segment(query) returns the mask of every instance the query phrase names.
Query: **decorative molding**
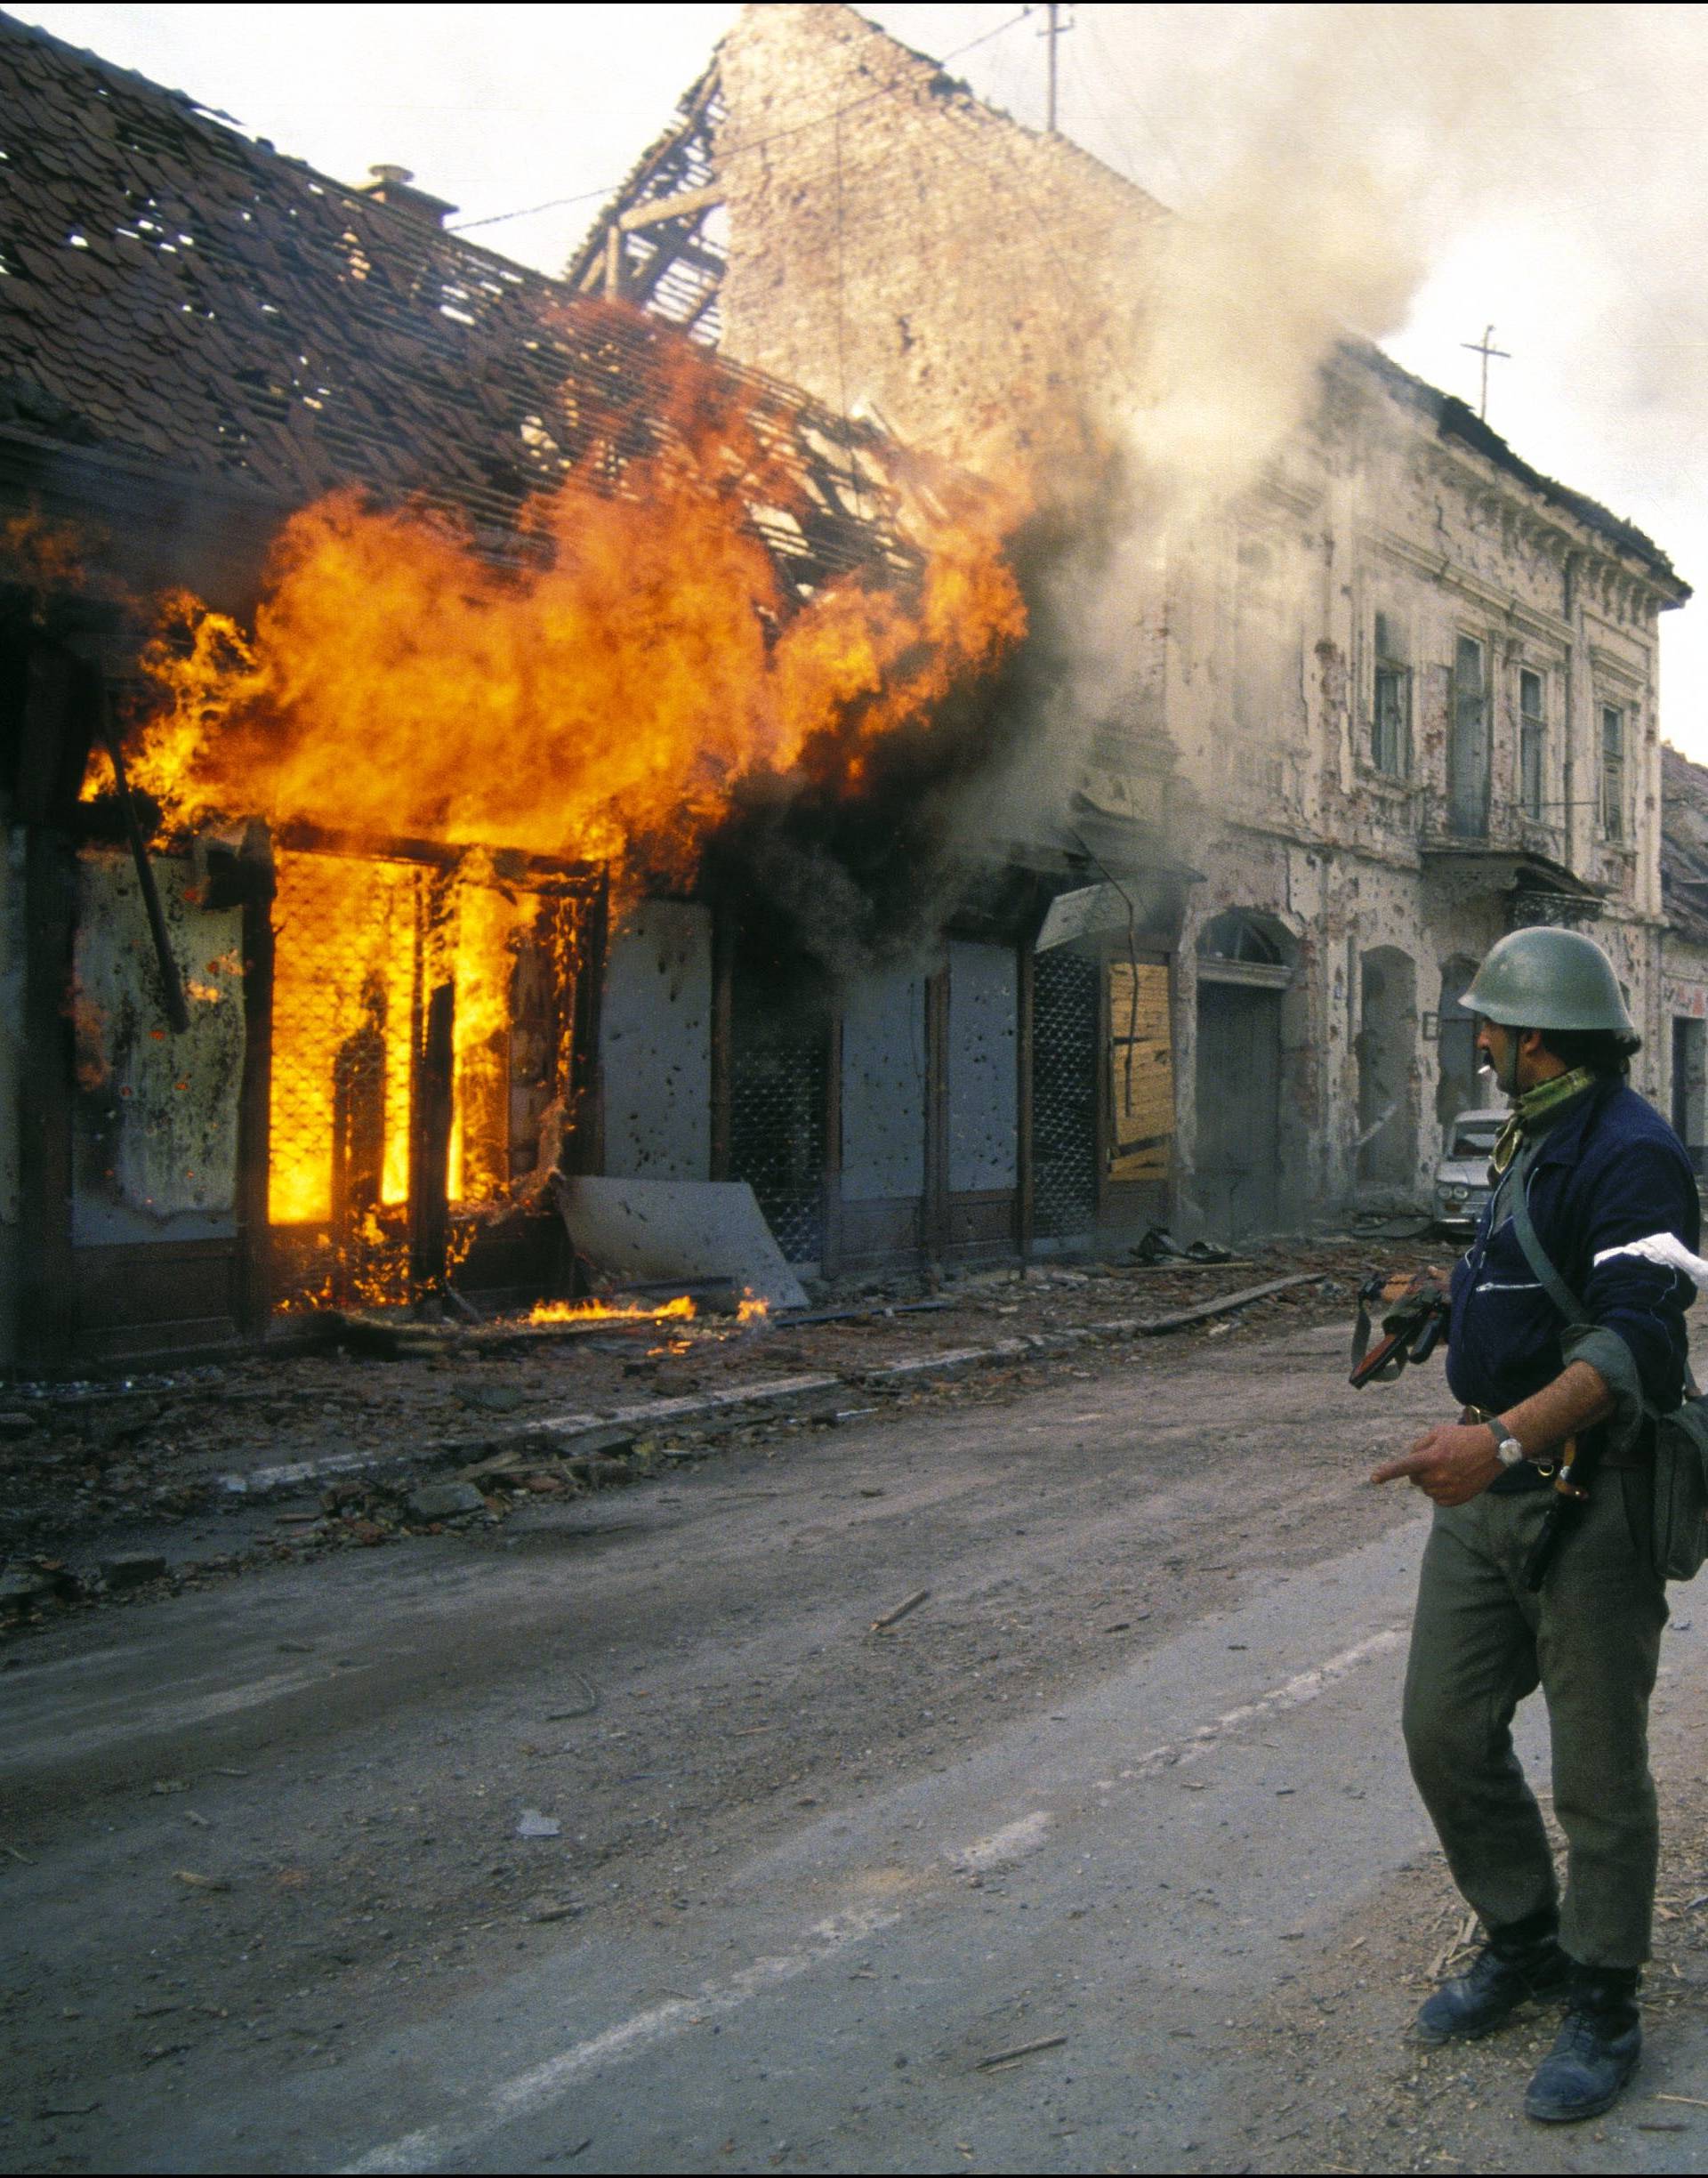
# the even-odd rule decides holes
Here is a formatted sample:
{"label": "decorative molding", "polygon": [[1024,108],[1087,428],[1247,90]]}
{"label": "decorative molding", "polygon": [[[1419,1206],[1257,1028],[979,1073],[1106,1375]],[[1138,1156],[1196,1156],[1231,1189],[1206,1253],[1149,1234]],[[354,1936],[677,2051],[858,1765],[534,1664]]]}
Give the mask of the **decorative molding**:
{"label": "decorative molding", "polygon": [[1469,505],[1513,506],[1550,558],[1575,554],[1593,562],[1593,569],[1585,569],[1585,579],[1596,583],[1610,599],[1616,591],[1632,607],[1640,598],[1652,602],[1657,611],[1678,602],[1656,578],[1633,569],[1620,556],[1617,545],[1587,524],[1579,524],[1563,510],[1539,511],[1525,481],[1487,464],[1472,452],[1437,443],[1425,449],[1436,474],[1462,490]]}
{"label": "decorative molding", "polygon": [[1359,543],[1368,551],[1396,562],[1442,589],[1458,593],[1496,615],[1504,623],[1559,647],[1561,665],[1574,633],[1569,623],[1563,617],[1504,593],[1438,552],[1427,551],[1394,531],[1369,530],[1363,533]]}
{"label": "decorative molding", "polygon": [[1645,698],[1650,693],[1653,675],[1591,639],[1588,649],[1597,679],[1604,678],[1622,684],[1639,698]]}

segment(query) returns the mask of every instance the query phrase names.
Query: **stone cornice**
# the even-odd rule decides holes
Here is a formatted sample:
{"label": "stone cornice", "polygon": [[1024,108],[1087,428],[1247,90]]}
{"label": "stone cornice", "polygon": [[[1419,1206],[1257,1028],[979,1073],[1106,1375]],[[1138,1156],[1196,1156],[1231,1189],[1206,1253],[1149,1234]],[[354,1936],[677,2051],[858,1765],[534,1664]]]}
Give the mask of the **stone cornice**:
{"label": "stone cornice", "polygon": [[1426,451],[1434,472],[1462,492],[1470,506],[1491,506],[1500,510],[1504,541],[1510,550],[1526,541],[1563,567],[1568,560],[1576,561],[1580,574],[1597,583],[1612,603],[1616,597],[1633,609],[1640,599],[1656,611],[1680,604],[1679,594],[1648,573],[1640,571],[1590,525],[1574,520],[1568,512],[1541,505],[1530,487],[1469,448],[1436,441]]}
{"label": "stone cornice", "polygon": [[1366,530],[1361,540],[1365,548],[1475,602],[1506,623],[1550,643],[1562,651],[1572,642],[1571,625],[1562,617],[1530,604],[1482,579],[1446,553],[1424,548],[1398,532],[1383,529]]}

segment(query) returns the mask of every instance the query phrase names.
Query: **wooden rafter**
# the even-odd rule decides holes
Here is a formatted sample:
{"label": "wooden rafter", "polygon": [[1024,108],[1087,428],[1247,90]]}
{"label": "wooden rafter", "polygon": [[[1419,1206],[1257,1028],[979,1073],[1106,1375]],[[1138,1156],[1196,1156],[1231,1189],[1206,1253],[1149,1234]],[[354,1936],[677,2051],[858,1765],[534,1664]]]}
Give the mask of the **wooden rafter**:
{"label": "wooden rafter", "polygon": [[721,113],[716,63],[685,94],[671,128],[647,150],[625,182],[601,211],[566,270],[565,278],[579,292],[629,298],[649,312],[680,327],[707,345],[717,343],[717,300],[724,270],[724,256],[707,230],[722,200],[714,168],[714,133]]}

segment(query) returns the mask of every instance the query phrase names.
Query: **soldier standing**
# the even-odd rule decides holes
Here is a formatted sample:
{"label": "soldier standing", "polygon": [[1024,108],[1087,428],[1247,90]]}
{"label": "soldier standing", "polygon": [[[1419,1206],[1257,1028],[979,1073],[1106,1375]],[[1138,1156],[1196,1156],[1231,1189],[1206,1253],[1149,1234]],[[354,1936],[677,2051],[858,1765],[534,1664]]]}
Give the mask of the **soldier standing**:
{"label": "soldier standing", "polygon": [[[1437,1507],[1422,1563],[1405,1697],[1404,1728],[1413,1773],[1462,1894],[1481,1918],[1486,1942],[1468,1972],[1438,1988],[1420,2011],[1415,2032],[1430,2044],[1487,2035],[1529,2000],[1564,1999],[1563,2027],[1526,2093],[1527,2114],[1543,2121],[1582,2120],[1609,2107],[1637,2065],[1642,2041],[1636,1994],[1649,1945],[1659,1837],[1646,1729],[1667,1603],[1648,1552],[1655,1413],[1678,1406],[1686,1387],[1688,1279],[1632,1248],[1659,1234],[1697,1246],[1700,1213],[1693,1171],[1676,1135],[1624,1078],[1638,1039],[1608,959],[1591,939],[1561,929],[1524,929],[1494,946],[1462,1002],[1478,1017],[1477,1048],[1514,1109],[1494,1153],[1494,1188],[1472,1244],[1454,1271],[1446,1377],[1462,1418],[1431,1429],[1371,1480],[1409,1479]],[[1551,1723],[1555,1812],[1568,1845],[1563,1898],[1540,1811],[1511,1746],[1516,1704],[1541,1684]],[[1537,1588],[1532,1551],[1555,1505],[1558,1545]],[[1572,1321],[1537,1270],[1538,1245],[1558,1293],[1578,1302]],[[1554,1485],[1561,1465],[1587,1499],[1560,1498]]]}

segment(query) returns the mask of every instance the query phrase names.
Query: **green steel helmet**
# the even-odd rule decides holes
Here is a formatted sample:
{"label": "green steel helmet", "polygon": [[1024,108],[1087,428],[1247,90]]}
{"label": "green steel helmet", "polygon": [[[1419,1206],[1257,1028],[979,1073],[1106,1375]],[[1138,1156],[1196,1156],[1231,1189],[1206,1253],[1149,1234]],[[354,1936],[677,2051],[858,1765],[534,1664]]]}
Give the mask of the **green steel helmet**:
{"label": "green steel helmet", "polygon": [[1637,1037],[1610,961],[1600,947],[1583,934],[1559,927],[1524,927],[1500,939],[1486,956],[1461,1004],[1470,1012],[1502,1026],[1526,1028],[1610,1032],[1626,1039]]}

